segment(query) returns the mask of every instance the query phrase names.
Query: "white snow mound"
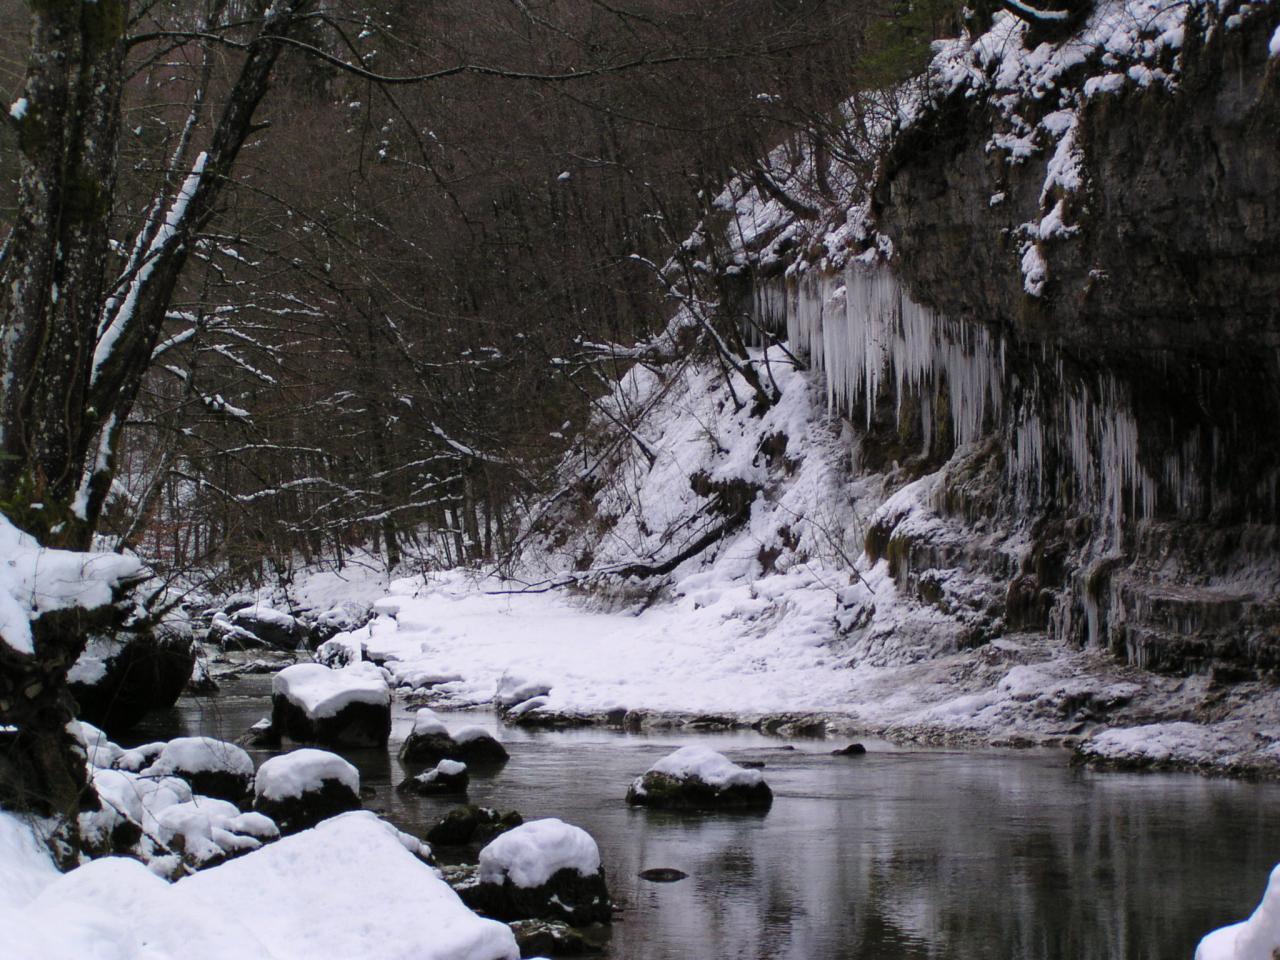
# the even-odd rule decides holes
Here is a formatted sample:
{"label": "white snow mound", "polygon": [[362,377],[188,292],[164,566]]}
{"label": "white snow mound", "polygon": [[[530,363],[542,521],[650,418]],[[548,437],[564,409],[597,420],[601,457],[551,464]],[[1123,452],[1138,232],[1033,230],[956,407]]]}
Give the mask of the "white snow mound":
{"label": "white snow mound", "polygon": [[273,694],[280,694],[305,710],[310,717],[321,718],[334,716],[351,703],[367,703],[383,707],[390,703],[390,692],[381,669],[373,663],[362,661],[335,670],[316,663],[297,664],[286,668],[274,676],[272,686]]}
{"label": "white snow mound", "polygon": [[706,747],[694,745],[680,748],[652,765],[647,772],[664,774],[679,779],[696,778],[713,787],[720,789],[733,786],[753,786],[763,781],[763,776],[759,770],[743,768],[735,764],[723,755]]}
{"label": "white snow mound", "polygon": [[169,741],[152,764],[141,772],[143,776],[165,776],[184,773],[225,772],[241,775],[253,776],[254,766],[251,758],[245,750],[234,744],[208,737],[181,737]]}
{"label": "white snow mound", "polygon": [[0,929],[5,930],[4,955],[27,960],[64,960],[69,957],[120,960],[344,960],[369,956],[385,960],[517,960],[519,953],[509,927],[474,915],[430,867],[409,853],[395,828],[365,811],[343,815],[170,885],[133,860],[114,856],[97,860],[60,875],[28,826],[11,815],[0,813]]}
{"label": "white snow mound", "polygon": [[20,653],[31,654],[35,651],[29,622],[46,612],[72,608],[94,609],[108,605],[112,600],[113,589],[123,581],[139,577],[144,568],[137,558],[111,553],[87,553],[42,548],[34,538],[15,527],[0,515],[0,556],[5,560],[0,566],[0,640]]}
{"label": "white snow mound", "polygon": [[335,753],[313,748],[301,748],[266,760],[258,770],[255,782],[255,796],[275,800],[302,796],[306,793],[318,791],[325,780],[337,780],[358,795],[360,787],[359,771],[353,765]]}
{"label": "white snow mound", "polygon": [[415,715],[412,731],[413,736],[449,736],[446,725],[435,712],[429,708],[424,707],[419,709]]}
{"label": "white snow mound", "polygon": [[555,818],[548,818],[529,822],[500,835],[480,851],[479,859],[479,876],[482,883],[502,884],[508,878],[516,887],[529,888],[542,886],[561,869],[572,869],[585,878],[596,874],[601,864],[599,850],[594,840],[586,831]]}
{"label": "white snow mound", "polygon": [[1251,916],[1246,920],[1211,932],[1202,939],[1195,952],[1194,960],[1273,960],[1280,952],[1280,864],[1272,869],[1262,900]]}

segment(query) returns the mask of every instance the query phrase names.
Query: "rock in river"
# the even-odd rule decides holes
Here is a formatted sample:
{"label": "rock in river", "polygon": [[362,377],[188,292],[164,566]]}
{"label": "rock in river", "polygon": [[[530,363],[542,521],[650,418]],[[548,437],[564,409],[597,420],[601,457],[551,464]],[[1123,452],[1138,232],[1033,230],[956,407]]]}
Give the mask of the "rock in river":
{"label": "rock in river", "polygon": [[460,892],[467,904],[485,915],[508,921],[538,919],[567,923],[575,926],[610,922],[612,909],[597,844],[586,831],[553,818],[528,822],[497,837],[479,853],[479,883]]}
{"label": "rock in river", "polygon": [[371,663],[360,662],[335,670],[316,663],[298,664],[284,669],[273,678],[272,727],[296,741],[349,746],[382,746],[389,738],[391,725],[390,708],[390,692],[381,669]]}
{"label": "rock in river", "polygon": [[772,804],[772,793],[758,770],[744,768],[733,763],[721,754],[701,746],[686,746],[663,758],[632,783],[626,797],[628,803],[666,809],[715,810],[720,809],[767,810]]}
{"label": "rock in river", "polygon": [[283,833],[290,834],[313,826],[329,817],[361,807],[359,773],[354,766],[336,754],[312,748],[303,748],[269,759],[262,764],[256,777],[254,793],[254,809],[275,821]]}

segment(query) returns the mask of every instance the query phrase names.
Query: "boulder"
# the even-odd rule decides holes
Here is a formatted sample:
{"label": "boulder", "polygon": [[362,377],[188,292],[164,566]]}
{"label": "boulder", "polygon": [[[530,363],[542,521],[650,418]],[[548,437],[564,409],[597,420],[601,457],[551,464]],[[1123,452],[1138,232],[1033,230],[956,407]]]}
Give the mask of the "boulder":
{"label": "boulder", "polygon": [[444,759],[459,759],[458,745],[439,716],[429,708],[421,708],[416,713],[412,730],[399,750],[399,759],[404,763],[410,765],[433,765]]}
{"label": "boulder", "polygon": [[185,863],[194,868],[208,867],[259,848],[264,843],[278,838],[281,832],[270,818],[258,812],[242,812],[232,803],[211,797],[195,796],[191,800],[171,805],[161,810],[156,816],[156,834],[158,839],[173,851],[181,855]]}
{"label": "boulder", "polygon": [[281,671],[273,678],[272,727],[296,741],[349,746],[381,746],[389,740],[391,725],[390,692],[381,669],[367,662],[360,662],[335,670],[316,663],[296,664]]}
{"label": "boulder", "polygon": [[688,746],[678,750],[659,761],[631,783],[626,799],[629,804],[666,809],[705,810],[733,809],[744,810],[767,810],[772,804],[772,793],[759,770],[747,769],[733,763],[721,754],[701,746]]}
{"label": "boulder", "polygon": [[108,636],[92,636],[81,655],[68,673],[68,687],[78,706],[77,716],[112,733],[121,733],[136,725],[149,711],[172,707],[192,676],[196,658],[195,646],[189,623],[182,619],[175,619],[137,630],[120,630]]}
{"label": "boulder", "polygon": [[266,760],[260,767],[255,781],[253,808],[276,822],[283,833],[290,834],[309,828],[332,816],[360,808],[360,778],[356,768],[340,756],[323,750],[303,748]]}
{"label": "boulder", "polygon": [[502,745],[488,730],[478,726],[467,726],[451,734],[440,717],[430,707],[417,710],[412,730],[400,750],[399,758],[406,765],[431,765],[445,759],[461,761],[471,766],[490,767],[505,763],[510,756]]}
{"label": "boulder", "polygon": [[507,712],[520,705],[546,696],[551,690],[551,684],[540,680],[530,679],[517,675],[503,675],[499,682],[494,699],[496,705],[501,712]]}
{"label": "boulder", "polygon": [[540,920],[517,920],[509,924],[520,950],[520,955],[525,958],[575,956],[598,953],[603,945],[594,938],[586,936],[583,931],[563,923]]}
{"label": "boulder", "polygon": [[264,747],[272,749],[279,748],[281,741],[281,735],[273,725],[270,717],[264,717],[253,724],[237,741],[238,745],[250,747]]}
{"label": "boulder", "polygon": [[506,921],[536,919],[554,921],[580,926],[611,921],[612,907],[596,842],[584,830],[553,818],[528,822],[498,836],[480,851],[478,883],[459,892],[466,903],[482,914]]}
{"label": "boulder", "polygon": [[501,813],[491,808],[468,805],[451,809],[443,819],[430,829],[426,839],[432,846],[464,846],[475,843],[485,843],[504,832],[520,826],[524,819],[515,811]]}
{"label": "boulder", "polygon": [[865,755],[867,751],[864,745],[860,743],[851,743],[844,747],[833,751],[831,755],[840,756],[858,756]]}
{"label": "boulder", "polygon": [[207,629],[205,638],[208,643],[217,645],[226,650],[264,649],[271,645],[251,631],[233,623],[229,614],[222,612],[214,613]]}
{"label": "boulder", "polygon": [[242,748],[232,743],[205,737],[182,737],[166,742],[150,765],[140,771],[143,777],[177,776],[187,781],[195,793],[237,804],[245,802],[248,797],[254,774],[253,761]]}
{"label": "boulder", "polygon": [[264,603],[257,603],[236,610],[229,615],[230,624],[242,631],[246,631],[261,641],[263,646],[281,650],[294,650],[306,643],[310,632],[300,621],[287,612],[275,609]]}
{"label": "boulder", "polygon": [[402,781],[398,789],[423,795],[440,795],[465,794],[469,784],[469,777],[466,764],[451,760],[441,760],[433,769]]}
{"label": "boulder", "polygon": [[352,600],[346,600],[320,613],[310,628],[309,635],[310,645],[313,649],[341,633],[357,630],[369,622],[372,616],[372,608],[370,604]]}
{"label": "boulder", "polygon": [[466,726],[454,732],[452,736],[455,743],[455,758],[473,766],[492,766],[504,764],[509,758],[509,754],[503,746],[490,732],[479,726]]}

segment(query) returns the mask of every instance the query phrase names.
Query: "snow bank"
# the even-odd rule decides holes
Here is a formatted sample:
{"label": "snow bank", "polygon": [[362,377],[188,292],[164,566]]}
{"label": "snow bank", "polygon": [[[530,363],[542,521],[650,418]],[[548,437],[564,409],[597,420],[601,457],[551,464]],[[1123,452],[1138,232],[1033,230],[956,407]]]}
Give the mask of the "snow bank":
{"label": "snow bank", "polygon": [[322,718],[334,716],[351,703],[366,703],[378,706],[387,706],[390,702],[390,692],[381,669],[371,663],[361,661],[336,670],[315,663],[297,664],[281,671],[273,678],[272,693],[282,695],[305,710],[309,717]]}
{"label": "snow bank", "polygon": [[267,945],[278,960],[347,960],[357,957],[376,957],[380,960],[515,960],[518,956],[513,935],[505,925],[480,918],[469,911],[436,873],[406,850],[396,830],[365,811],[329,819],[313,829],[279,841],[249,855],[176,883],[175,892],[183,902],[206,905],[222,916],[234,917]]}
{"label": "snow bank", "polygon": [[358,795],[360,790],[359,772],[354,766],[337,754],[313,748],[302,748],[266,760],[258,770],[255,782],[255,796],[275,800],[300,797],[306,793],[318,791],[325,780],[336,780]]}
{"label": "snow bank", "polygon": [[709,785],[718,789],[736,786],[750,787],[763,782],[763,776],[759,770],[743,768],[733,763],[723,755],[704,746],[690,745],[679,749],[653,764],[646,772],[663,774],[678,779],[696,778]]}
{"label": "snow bank", "polygon": [[141,772],[145,776],[156,776],[179,775],[212,772],[224,772],[242,776],[253,777],[254,765],[247,752],[234,744],[207,737],[180,737],[167,742],[154,762]]}
{"label": "snow bank", "polygon": [[518,888],[533,888],[546,884],[554,874],[563,869],[573,870],[583,877],[593,876],[599,871],[601,863],[598,847],[593,839],[586,831],[553,818],[547,818],[526,823],[502,834],[481,850],[479,857],[479,878],[482,883],[502,884],[508,878]]}
{"label": "snow bank", "polygon": [[386,960],[516,960],[519,954],[508,926],[473,915],[432,869],[411,854],[395,829],[367,812],[342,816],[170,885],[135,860],[113,857],[93,861],[65,875],[58,873],[30,825],[0,812],[0,929],[4,930],[4,955],[19,960],[65,960],[70,957],[116,960],[344,960],[367,956]]}
{"label": "snow bank", "polygon": [[0,640],[20,653],[32,654],[34,650],[30,622],[46,612],[72,608],[95,609],[111,604],[114,589],[121,583],[141,576],[144,567],[138,559],[114,553],[87,553],[43,548],[29,535],[17,529],[4,517],[0,516],[0,580]]}
{"label": "snow bank", "polygon": [[1280,865],[1276,865],[1271,872],[1262,900],[1251,916],[1246,920],[1211,932],[1202,939],[1195,952],[1194,960],[1273,960],[1280,952]]}

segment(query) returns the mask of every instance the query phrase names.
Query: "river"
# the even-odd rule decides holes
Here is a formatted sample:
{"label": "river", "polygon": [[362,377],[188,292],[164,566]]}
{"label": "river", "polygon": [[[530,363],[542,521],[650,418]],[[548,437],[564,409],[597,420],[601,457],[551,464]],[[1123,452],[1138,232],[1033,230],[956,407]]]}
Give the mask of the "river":
{"label": "river", "polygon": [[[806,960],[983,960],[1163,960],[1189,956],[1205,931],[1245,916],[1261,896],[1269,868],[1280,859],[1280,785],[1206,779],[1192,775],[1099,773],[1067,766],[1065,753],[1051,751],[913,749],[867,739],[865,757],[832,757],[836,741],[780,739],[755,733],[618,732],[597,728],[552,732],[505,728],[487,711],[442,714],[451,728],[475,723],[496,731],[512,758],[497,774],[472,778],[469,802],[520,811],[526,819],[555,816],[583,827],[597,839],[619,912],[606,956],[619,960],[686,960],[697,957]],[[679,815],[630,808],[622,801],[629,781],[669,750],[697,741],[739,759],[761,760],[776,801],[767,815]],[[269,710],[270,676],[224,679],[221,693],[208,699],[185,696],[173,710],[152,716],[129,742],[199,733],[233,740]],[[449,801],[402,795],[390,788],[404,776],[394,755],[411,725],[412,711],[397,704],[389,749],[344,751],[376,794],[366,805],[420,836],[452,805]],[[639,870],[674,867],[690,875],[679,883],[655,884],[638,878]]]}

